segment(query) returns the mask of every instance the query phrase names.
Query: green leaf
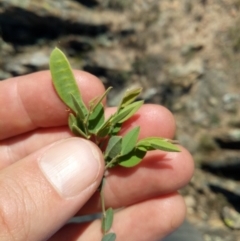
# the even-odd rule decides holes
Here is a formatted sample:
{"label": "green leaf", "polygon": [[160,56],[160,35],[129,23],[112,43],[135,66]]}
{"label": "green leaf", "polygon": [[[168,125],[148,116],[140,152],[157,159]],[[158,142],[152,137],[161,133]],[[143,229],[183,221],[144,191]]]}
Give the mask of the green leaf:
{"label": "green leaf", "polygon": [[138,136],[140,131],[140,127],[136,127],[134,128],[128,132],[125,136],[123,136],[122,142],[122,146],[121,155],[125,155],[132,151],[134,148],[137,142]]}
{"label": "green leaf", "polygon": [[117,135],[121,129],[122,124],[120,123],[116,123],[113,127],[112,125],[111,131],[110,129],[109,135]]}
{"label": "green leaf", "polygon": [[171,143],[170,142],[169,140],[161,138],[155,137],[149,137],[141,140],[137,143],[137,147],[141,147],[144,148],[149,151],[154,150],[160,150],[174,152],[180,152],[180,149],[175,145]]}
{"label": "green leaf", "polygon": [[119,106],[119,110],[127,106],[133,102],[134,100],[135,102],[135,100],[142,90],[142,88],[138,88],[130,90],[129,91],[128,89],[124,95],[122,100]]}
{"label": "green leaf", "polygon": [[121,128],[121,124],[135,114],[138,109],[142,106],[143,102],[144,101],[139,101],[131,104],[122,109],[121,110],[110,117],[108,119],[102,126],[100,126],[96,133],[96,135],[100,137],[104,137],[108,135],[108,134],[112,135],[116,135],[120,130]]}
{"label": "green leaf", "polygon": [[100,103],[91,111],[93,112],[89,115],[88,124],[88,128],[89,132],[93,133],[97,133],[97,130],[103,125],[104,121],[104,108],[102,104]]}
{"label": "green leaf", "polygon": [[112,128],[111,117],[109,119],[105,121],[101,127],[99,127],[99,129],[97,131],[96,135],[100,137],[106,137],[109,133]]}
{"label": "green leaf", "polygon": [[71,69],[71,67],[66,57],[63,52],[59,49],[55,48],[52,52],[50,56],[50,69],[54,86],[59,96],[66,105],[72,110],[76,113],[77,111],[73,102],[71,95],[73,95],[77,103],[82,107],[83,113],[87,113],[87,109],[85,105],[82,100],[80,92],[76,83],[76,82],[75,78]]}
{"label": "green leaf", "polygon": [[102,224],[102,229],[104,233],[108,232],[112,226],[113,221],[114,213],[112,208],[110,208],[106,210],[105,217],[103,217]]}
{"label": "green leaf", "polygon": [[77,125],[77,120],[75,116],[71,113],[70,112],[68,119],[68,125],[70,129],[71,130],[72,130],[72,126],[75,125]]}
{"label": "green leaf", "polygon": [[141,106],[142,106],[143,102],[144,101],[139,101],[135,102],[127,106],[119,111],[120,112],[115,113],[112,119],[113,124],[115,125],[117,123],[122,123],[134,115]]}
{"label": "green leaf", "polygon": [[141,148],[135,148],[135,149],[126,155],[122,156],[121,157],[117,159],[119,165],[125,167],[132,167],[138,165],[142,160],[146,154],[147,151],[145,149]]}
{"label": "green leaf", "polygon": [[75,108],[75,112],[79,117],[80,119],[84,120],[88,113],[88,110],[86,111],[85,107],[84,107],[79,103],[74,95],[72,95],[72,92],[70,95],[72,99],[73,104]]}
{"label": "green leaf", "polygon": [[107,233],[109,234],[105,234],[102,239],[101,241],[115,241],[116,239],[116,234],[114,233]]}
{"label": "green leaf", "polygon": [[75,135],[79,136],[79,135],[86,138],[87,139],[88,139],[91,137],[89,136],[82,131],[77,125],[73,125],[72,127],[72,131]]}
{"label": "green leaf", "polygon": [[84,131],[79,128],[79,125],[76,117],[71,113],[70,112],[68,120],[68,124],[70,129],[75,135],[84,137],[88,139],[89,139],[89,137]]}
{"label": "green leaf", "polygon": [[113,158],[117,156],[119,153],[120,155],[122,144],[122,137],[120,136],[111,136],[111,138],[109,140],[105,153],[105,157],[108,157]]}
{"label": "green leaf", "polygon": [[93,110],[96,108],[97,108],[97,107],[102,101],[106,96],[112,88],[113,87],[109,87],[104,93],[101,97],[97,98],[97,102],[95,103],[94,104],[95,100],[93,100],[90,102],[90,106],[92,105],[94,106],[90,109]]}

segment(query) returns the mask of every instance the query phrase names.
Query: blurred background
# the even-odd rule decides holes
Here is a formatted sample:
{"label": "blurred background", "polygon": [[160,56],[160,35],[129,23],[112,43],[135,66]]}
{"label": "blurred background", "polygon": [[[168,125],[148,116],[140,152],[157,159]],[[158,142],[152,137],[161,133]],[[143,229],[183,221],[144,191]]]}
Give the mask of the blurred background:
{"label": "blurred background", "polygon": [[195,174],[189,185],[181,191],[187,204],[187,220],[201,232],[205,241],[240,241],[240,94],[240,0],[49,0],[0,0],[0,79],[3,80],[10,77],[22,75],[48,68],[49,54],[56,45],[65,52],[74,68],[86,70],[99,77],[106,86],[113,86],[108,101],[109,105],[117,104],[122,93],[128,88],[142,85],[143,91],[141,97],[147,103],[162,104],[171,110],[176,118],[177,126],[176,139],[191,152],[194,157],[196,168]]}

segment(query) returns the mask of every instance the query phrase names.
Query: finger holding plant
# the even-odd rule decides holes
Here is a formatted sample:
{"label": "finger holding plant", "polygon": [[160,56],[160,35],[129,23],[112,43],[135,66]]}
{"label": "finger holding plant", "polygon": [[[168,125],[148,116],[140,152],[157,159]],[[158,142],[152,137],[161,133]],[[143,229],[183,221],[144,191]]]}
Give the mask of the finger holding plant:
{"label": "finger holding plant", "polygon": [[[135,127],[128,132],[123,136],[119,135],[123,123],[133,116],[139,109],[143,105],[143,101],[135,101],[142,90],[139,88],[127,91],[124,95],[115,113],[105,119],[104,114],[104,108],[102,101],[107,95],[111,88],[108,88],[104,94],[92,100],[87,107],[83,101],[69,63],[65,55],[56,47],[52,52],[50,58],[50,69],[54,86],[61,100],[65,103],[70,110],[68,121],[69,129],[77,136],[82,137],[90,140],[99,146],[103,153],[105,162],[105,171],[118,165],[126,168],[130,168],[139,164],[148,151],[156,150],[160,150],[172,152],[179,152],[179,148],[175,146],[171,140],[157,137],[150,137],[139,140],[140,127]],[[104,195],[103,191],[105,178],[104,175],[99,189],[102,207],[102,228],[103,236],[102,241],[114,241],[116,238],[116,234],[110,231],[113,222],[114,212],[112,208],[105,209]]]}

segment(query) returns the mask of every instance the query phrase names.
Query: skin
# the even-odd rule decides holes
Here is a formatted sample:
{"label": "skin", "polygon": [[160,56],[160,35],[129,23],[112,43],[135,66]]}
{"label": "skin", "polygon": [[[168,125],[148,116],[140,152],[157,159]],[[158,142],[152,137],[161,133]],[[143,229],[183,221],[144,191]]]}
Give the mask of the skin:
{"label": "skin", "polygon": [[[96,220],[85,224],[65,224],[75,214],[87,214],[101,211],[99,196],[97,191],[103,172],[104,164],[102,159],[100,170],[95,182],[90,188],[73,198],[65,198],[58,194],[42,174],[37,163],[38,154],[47,150],[51,144],[63,139],[72,140],[72,135],[69,131],[67,125],[68,111],[57,95],[53,87],[49,70],[15,78],[0,82],[0,170],[0,230],[4,230],[0,235],[0,239],[10,241],[16,240],[20,241],[55,240],[83,241],[101,240],[100,221]],[[149,152],[140,165],[129,169],[117,167],[109,171],[104,189],[106,207],[121,208],[115,215],[113,229],[117,234],[117,240],[140,241],[159,240],[174,230],[183,222],[185,215],[185,205],[182,197],[176,191],[185,186],[192,177],[194,168],[192,156],[181,146],[181,153],[169,153],[158,151]],[[122,135],[136,125],[141,127],[140,138],[154,136],[173,138],[175,131],[175,122],[173,116],[166,108],[156,105],[144,105],[137,114],[124,124]],[[101,82],[94,76],[82,71],[74,71],[75,75],[85,103],[104,92],[104,88]],[[106,108],[106,115],[110,115],[116,108]]]}

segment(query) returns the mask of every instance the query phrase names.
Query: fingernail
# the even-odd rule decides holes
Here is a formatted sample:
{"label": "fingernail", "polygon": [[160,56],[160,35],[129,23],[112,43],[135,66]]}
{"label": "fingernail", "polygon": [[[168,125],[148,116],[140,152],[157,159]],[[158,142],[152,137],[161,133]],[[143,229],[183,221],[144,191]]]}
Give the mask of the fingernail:
{"label": "fingernail", "polygon": [[72,138],[60,142],[52,146],[40,157],[39,161],[39,165],[44,175],[61,196],[68,198],[73,197],[79,194],[88,187],[95,182],[99,174],[100,169],[101,157],[99,152],[96,147],[92,144],[85,140],[78,138]]}

